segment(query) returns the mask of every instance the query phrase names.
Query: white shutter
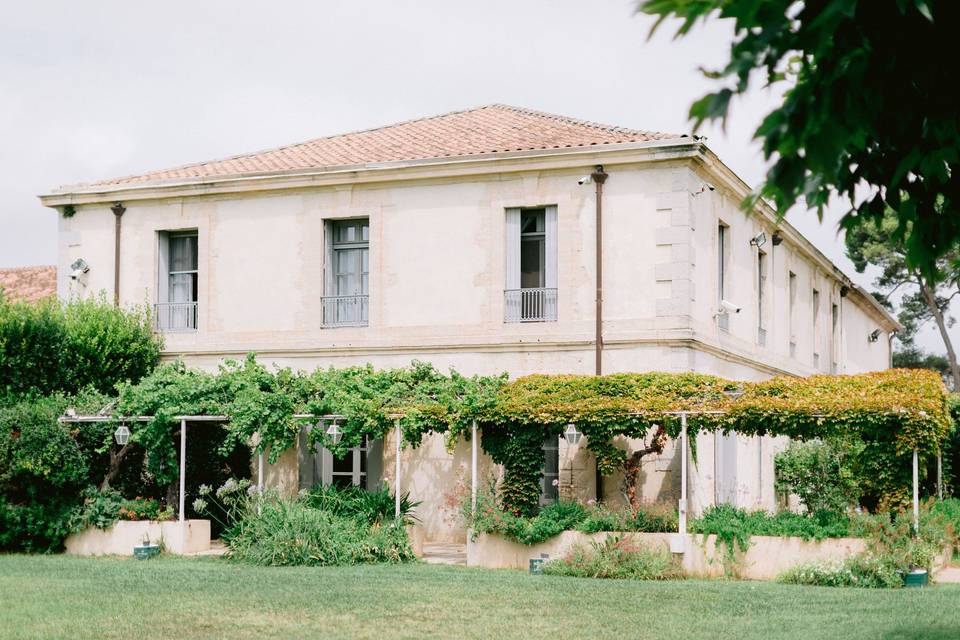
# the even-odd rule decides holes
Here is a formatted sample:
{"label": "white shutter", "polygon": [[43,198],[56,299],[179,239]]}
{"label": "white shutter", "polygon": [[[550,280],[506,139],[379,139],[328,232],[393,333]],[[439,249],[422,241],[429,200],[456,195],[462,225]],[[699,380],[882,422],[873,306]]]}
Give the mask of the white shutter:
{"label": "white shutter", "polygon": [[324,284],[323,296],[332,296],[337,295],[334,279],[335,269],[333,251],[333,222],[327,219],[324,223]]}
{"label": "white shutter", "polygon": [[545,278],[545,287],[549,289],[553,289],[557,288],[558,257],[557,236],[558,219],[557,214],[557,206],[553,205],[545,207],[545,265],[546,269]]}
{"label": "white shutter", "polygon": [[158,233],[158,278],[157,297],[156,302],[161,303],[165,303],[170,300],[169,293],[169,282],[170,278],[169,273],[169,237],[168,233],[162,231]]}
{"label": "white shutter", "polygon": [[519,208],[507,208],[506,213],[506,275],[505,288],[509,290],[520,289],[521,278],[520,273],[520,256],[521,212]]}

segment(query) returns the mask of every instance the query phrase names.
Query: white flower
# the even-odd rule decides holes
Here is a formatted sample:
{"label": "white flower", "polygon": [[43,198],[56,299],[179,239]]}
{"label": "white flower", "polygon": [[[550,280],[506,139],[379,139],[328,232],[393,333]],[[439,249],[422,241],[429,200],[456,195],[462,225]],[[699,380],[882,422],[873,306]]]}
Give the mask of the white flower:
{"label": "white flower", "polygon": [[203,499],[198,497],[193,503],[193,508],[196,512],[201,513],[205,511],[207,507],[207,502]]}
{"label": "white flower", "polygon": [[201,484],[198,490],[198,494],[202,496],[207,495],[212,491],[212,487],[210,485],[202,484]]}
{"label": "white flower", "polygon": [[559,486],[559,481],[558,479],[554,479],[551,484],[555,487]]}

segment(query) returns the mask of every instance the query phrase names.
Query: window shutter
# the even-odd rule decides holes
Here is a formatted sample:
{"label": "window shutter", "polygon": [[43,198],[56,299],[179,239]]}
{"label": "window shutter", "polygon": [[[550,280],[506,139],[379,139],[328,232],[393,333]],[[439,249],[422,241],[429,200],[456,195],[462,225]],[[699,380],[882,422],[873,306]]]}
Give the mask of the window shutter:
{"label": "window shutter", "polygon": [[156,302],[161,303],[169,302],[169,281],[170,277],[169,272],[169,234],[162,231],[158,233],[158,279],[157,298]]}
{"label": "window shutter", "polygon": [[324,269],[323,296],[332,296],[336,295],[335,282],[335,269],[333,253],[333,222],[330,220],[324,220],[324,260],[323,258]]}
{"label": "window shutter", "polygon": [[557,289],[558,254],[557,230],[558,226],[557,205],[546,206],[545,213],[545,265],[546,269],[545,278],[545,287],[549,289]]}
{"label": "window shutter", "polygon": [[507,208],[506,213],[506,276],[505,289],[512,290],[520,289],[520,225],[521,213],[519,208]]}

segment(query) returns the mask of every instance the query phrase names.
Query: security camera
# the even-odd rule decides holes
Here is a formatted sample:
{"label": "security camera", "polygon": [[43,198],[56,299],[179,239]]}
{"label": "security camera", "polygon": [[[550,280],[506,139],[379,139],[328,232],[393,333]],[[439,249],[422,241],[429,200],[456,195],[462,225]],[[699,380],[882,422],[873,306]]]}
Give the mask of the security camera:
{"label": "security camera", "polygon": [[703,183],[697,191],[691,192],[691,196],[697,196],[707,191],[715,191],[716,187],[709,183]]}
{"label": "security camera", "polygon": [[741,307],[727,300],[721,300],[720,305],[720,313],[738,313],[741,311]]}
{"label": "security camera", "polygon": [[589,184],[592,180],[591,176],[589,175],[585,175],[578,180],[578,185],[582,185]]}

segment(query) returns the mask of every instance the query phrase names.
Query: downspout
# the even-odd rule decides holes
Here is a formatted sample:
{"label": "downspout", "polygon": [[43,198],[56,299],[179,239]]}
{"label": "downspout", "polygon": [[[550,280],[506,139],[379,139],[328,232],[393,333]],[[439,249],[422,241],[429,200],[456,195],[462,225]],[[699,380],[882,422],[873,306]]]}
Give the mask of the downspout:
{"label": "downspout", "polygon": [[602,334],[603,308],[602,285],[602,206],[603,186],[608,176],[601,165],[597,165],[591,177],[596,186],[596,316],[595,339],[595,374],[599,376],[602,372],[602,353],[603,343]]}
{"label": "downspout", "polygon": [[120,284],[120,259],[121,219],[126,210],[122,203],[118,202],[111,207],[111,210],[115,216],[115,253],[114,276],[114,305],[119,308],[120,300],[119,286]]}
{"label": "downspout", "polygon": [[[602,204],[603,186],[608,176],[601,165],[597,165],[591,177],[596,186],[596,315],[595,338],[595,374],[598,376],[602,374],[602,348],[603,344],[602,335],[602,260],[603,256],[602,249]],[[596,498],[598,502],[602,501],[604,493],[603,486],[603,476],[598,465],[596,471],[595,481],[596,485]]]}

